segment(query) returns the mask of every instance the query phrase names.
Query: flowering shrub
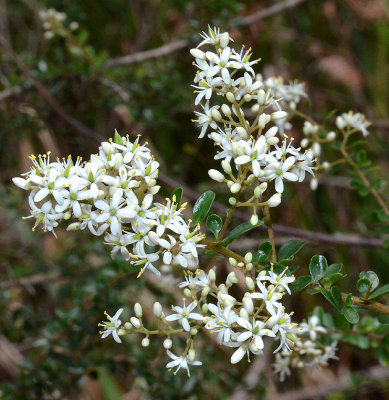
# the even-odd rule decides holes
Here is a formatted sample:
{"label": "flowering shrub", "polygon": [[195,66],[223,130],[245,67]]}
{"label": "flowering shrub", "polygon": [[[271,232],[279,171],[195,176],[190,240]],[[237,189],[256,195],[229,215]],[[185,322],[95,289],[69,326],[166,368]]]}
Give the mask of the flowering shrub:
{"label": "flowering shrub", "polygon": [[[284,186],[309,179],[312,191],[318,188],[317,171],[332,172],[336,166],[350,167],[354,174],[353,183],[362,195],[371,194],[379,205],[377,216],[381,221],[387,221],[389,211],[379,191],[383,181],[369,182],[365,168],[369,163],[361,147],[363,142],[353,139],[358,135],[367,136],[369,123],[362,114],[350,112],[337,116],[333,130],[329,131],[298,110],[299,101],[307,97],[303,84],[296,82],[287,84],[277,77],[265,79],[254,70],[259,60],[251,60],[251,50],[236,50],[228,33],[210,27],[200,44],[191,50],[196,70],[194,81],[196,113],[195,122],[200,131],[199,138],[209,137],[217,148],[215,157],[221,168],[208,170],[209,178],[223,185],[229,194],[229,209],[225,218],[209,213],[215,198],[215,192],[208,191],[199,196],[190,219],[185,212],[186,203],[181,205],[183,191],[179,188],[163,202],[158,198],[158,163],[140,137],[133,141],[115,131],[114,138],[102,143],[98,150],[88,161],[68,159],[52,161],[49,154],[31,158],[33,165],[30,171],[12,181],[19,187],[29,191],[30,218],[35,219],[34,229],[39,226],[55,235],[55,228],[62,222],[67,222],[67,231],[88,230],[95,236],[104,236],[104,243],[111,248],[112,257],[121,256],[138,272],[138,278],[146,271],[168,281],[173,289],[177,282],[185,297],[168,310],[158,301],[153,304],[154,325],[143,320],[143,307],[138,303],[134,304],[134,315],[124,322],[121,308],[100,324],[102,338],[112,337],[118,344],[128,336],[137,334],[142,338],[141,346],[148,347],[151,340],[160,340],[170,360],[165,367],[177,371],[202,364],[198,343],[206,337],[208,341],[223,347],[233,365],[263,353],[267,346],[275,353],[273,367],[281,381],[295,368],[326,366],[331,359],[337,359],[336,350],[342,340],[360,347],[379,347],[362,336],[367,332],[382,335],[388,323],[389,307],[375,300],[389,292],[389,285],[380,286],[374,271],[362,272],[356,286],[362,296],[342,293],[336,283],[345,277],[340,264],[328,265],[325,256],[313,255],[309,267],[309,275],[293,276],[298,268],[288,266],[305,244],[296,239],[283,244],[277,253],[271,219],[271,210],[282,206]],[[295,320],[284,297],[300,290],[322,295],[336,310],[336,321],[320,308],[300,322]],[[231,243],[262,225],[267,225],[268,239],[251,252],[240,254],[230,250]],[[204,270],[200,257],[204,250],[227,258],[232,270],[225,278],[216,267]],[[294,117],[302,118],[304,138],[298,146],[288,133]],[[230,230],[233,215],[237,208],[249,209],[251,218]],[[332,160],[324,160],[322,148],[330,145],[340,156]],[[367,316],[360,322],[359,313],[366,310],[378,313],[378,318]],[[388,363],[387,353],[379,352],[378,357],[384,364]],[[48,32],[54,32],[53,24],[46,21]],[[54,18],[55,14],[45,14],[45,18]]]}

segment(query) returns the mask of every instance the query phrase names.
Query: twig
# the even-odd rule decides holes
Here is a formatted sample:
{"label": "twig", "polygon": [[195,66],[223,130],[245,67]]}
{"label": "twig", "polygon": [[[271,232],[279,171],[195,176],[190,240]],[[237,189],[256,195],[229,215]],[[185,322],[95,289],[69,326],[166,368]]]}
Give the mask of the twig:
{"label": "twig", "polygon": [[[102,70],[107,70],[136,63],[142,62],[153,58],[157,58],[185,48],[189,46],[191,42],[188,40],[181,40],[177,41],[173,41],[160,47],[154,49],[131,54],[121,57],[107,60]],[[231,23],[230,27],[243,26],[247,26],[254,23],[277,14],[287,9],[293,8],[306,0],[286,0],[270,7],[245,17],[238,18]]]}
{"label": "twig", "polygon": [[3,290],[16,286],[31,286],[43,283],[55,281],[61,278],[60,272],[51,272],[53,273],[44,274],[44,273],[10,280],[0,282],[0,289]]}

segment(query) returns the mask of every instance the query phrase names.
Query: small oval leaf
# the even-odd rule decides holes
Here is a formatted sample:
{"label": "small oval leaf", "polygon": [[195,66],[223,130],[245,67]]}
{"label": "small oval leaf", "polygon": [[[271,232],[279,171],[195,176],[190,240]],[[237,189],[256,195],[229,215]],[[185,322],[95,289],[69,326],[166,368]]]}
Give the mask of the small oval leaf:
{"label": "small oval leaf", "polygon": [[203,221],[207,215],[214,201],[215,197],[215,193],[211,191],[206,191],[208,192],[203,193],[196,202],[193,209],[193,223],[196,224]]}
{"label": "small oval leaf", "polygon": [[216,239],[223,225],[223,222],[221,218],[216,214],[212,214],[207,217],[206,224],[208,228],[213,234],[215,237]]}
{"label": "small oval leaf", "polygon": [[290,240],[288,241],[282,245],[278,252],[278,259],[280,262],[285,261],[291,261],[294,257],[305,245],[305,243],[299,240]]}
{"label": "small oval leaf", "polygon": [[327,262],[325,257],[321,255],[316,255],[311,258],[309,269],[314,282],[318,282],[325,275],[327,268]]}
{"label": "small oval leaf", "polygon": [[352,307],[345,307],[343,311],[343,314],[347,321],[351,323],[352,324],[356,324],[359,320],[359,315],[357,311]]}

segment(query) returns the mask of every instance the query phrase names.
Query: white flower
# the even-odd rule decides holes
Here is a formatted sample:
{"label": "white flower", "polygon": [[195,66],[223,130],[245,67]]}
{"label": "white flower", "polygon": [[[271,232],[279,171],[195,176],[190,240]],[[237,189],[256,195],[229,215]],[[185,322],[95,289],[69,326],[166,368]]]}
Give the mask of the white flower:
{"label": "white flower", "polygon": [[179,357],[173,354],[171,351],[167,350],[167,353],[169,357],[173,359],[173,361],[170,361],[166,366],[169,370],[172,368],[177,367],[176,371],[173,373],[176,374],[180,368],[186,369],[187,371],[188,376],[190,376],[189,365],[193,365],[198,366],[202,365],[202,362],[198,361],[192,361],[190,360],[188,355],[186,356],[181,356]]}
{"label": "white flower", "polygon": [[118,319],[123,311],[123,308],[120,308],[113,317],[110,317],[105,311],[104,313],[109,321],[107,322],[99,323],[98,325],[103,327],[105,331],[101,331],[100,333],[102,336],[102,340],[111,334],[113,334],[112,335],[114,339],[117,343],[121,343],[121,340],[117,332],[118,329],[121,325],[121,320]]}
{"label": "white flower", "polygon": [[286,267],[283,272],[281,274],[277,274],[272,270],[268,271],[265,275],[260,275],[257,277],[257,281],[268,281],[272,284],[276,286],[280,286],[284,288],[290,295],[292,293],[291,292],[288,286],[291,283],[295,280],[294,276],[290,276],[290,277],[286,275],[286,269],[287,271]]}
{"label": "white flower", "polygon": [[270,164],[265,167],[264,171],[266,175],[266,179],[271,180],[275,179],[275,190],[279,193],[283,193],[284,187],[283,179],[291,181],[297,181],[298,179],[297,175],[289,171],[295,162],[295,156],[290,156],[284,161],[278,161],[274,158],[272,161],[269,157]]}
{"label": "white flower", "polygon": [[291,373],[289,366],[290,366],[290,357],[288,356],[283,356],[279,353],[277,353],[276,356],[275,360],[273,364],[273,369],[274,367],[275,373],[279,373],[280,381],[282,382],[284,381],[286,374],[288,377]]}
{"label": "white flower", "polygon": [[318,317],[316,315],[312,315],[314,316],[309,317],[308,322],[303,322],[299,325],[300,329],[300,335],[304,334],[308,334],[311,340],[315,341],[317,339],[318,333],[325,333],[327,332],[325,328],[320,325],[320,321]]}
{"label": "white flower", "polygon": [[269,329],[265,328],[266,324],[261,321],[253,319],[252,324],[244,318],[238,317],[236,322],[242,327],[247,330],[238,336],[236,340],[239,342],[244,342],[251,338],[255,345],[258,350],[262,350],[264,347],[264,343],[262,337],[265,336],[275,337],[274,332]]}
{"label": "white flower", "polygon": [[183,307],[175,306],[171,309],[177,313],[173,314],[166,317],[166,321],[174,321],[179,320],[184,330],[188,332],[190,331],[190,325],[188,320],[191,319],[201,321],[203,321],[203,317],[201,314],[191,312],[197,307],[197,300],[186,306],[184,301]]}
{"label": "white flower", "polygon": [[223,308],[222,308],[219,303],[216,307],[214,304],[208,304],[208,308],[213,314],[212,318],[206,323],[205,328],[218,333],[218,343],[229,342],[233,333],[231,325],[235,323],[238,317],[238,315],[232,310],[233,304]]}
{"label": "white flower", "polygon": [[214,120],[212,116],[212,111],[221,108],[217,105],[213,106],[210,109],[208,100],[205,104],[205,106],[201,105],[204,111],[204,113],[202,113],[195,111],[195,113],[198,118],[199,119],[195,120],[201,128],[201,132],[200,133],[199,138],[203,138],[205,134],[208,127],[209,126],[214,129],[218,128],[217,127],[217,123]]}
{"label": "white flower", "polygon": [[269,312],[273,311],[276,304],[279,299],[282,298],[282,294],[278,292],[275,291],[275,287],[274,287],[270,290],[267,289],[265,285],[261,284],[263,283],[259,281],[257,281],[257,285],[261,292],[260,293],[256,292],[253,293],[249,296],[254,299],[262,299],[264,302],[265,300],[266,308]]}
{"label": "white flower", "polygon": [[344,113],[336,118],[336,124],[339,129],[344,129],[345,127],[349,127],[353,128],[362,132],[363,136],[367,137],[369,133],[367,129],[371,124],[369,121],[367,121],[364,115],[360,113],[353,113],[353,111],[349,111],[348,113]]}

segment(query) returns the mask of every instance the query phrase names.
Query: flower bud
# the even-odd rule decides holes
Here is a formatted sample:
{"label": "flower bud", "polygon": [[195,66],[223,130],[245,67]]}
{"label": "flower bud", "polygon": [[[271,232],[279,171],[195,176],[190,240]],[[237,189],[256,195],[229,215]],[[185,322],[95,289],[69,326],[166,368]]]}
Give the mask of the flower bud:
{"label": "flower bud", "polygon": [[242,360],[242,359],[246,353],[246,348],[245,346],[241,346],[232,354],[231,359],[231,364],[235,364]]}
{"label": "flower bud", "polygon": [[135,315],[139,318],[141,318],[143,314],[142,308],[140,304],[138,303],[137,302],[134,306]]}
{"label": "flower bud", "polygon": [[245,102],[249,102],[253,99],[252,98],[251,94],[247,93],[244,97]]}
{"label": "flower bud", "polygon": [[191,55],[196,58],[204,60],[206,59],[206,56],[204,52],[196,48],[194,48],[190,50]]}
{"label": "flower bud", "polygon": [[267,325],[270,329],[274,327],[277,323],[278,325],[279,317],[275,315],[273,315],[273,316],[269,318],[269,319],[266,323]]}
{"label": "flower bud", "polygon": [[130,330],[134,327],[132,325],[130,322],[126,322],[124,325],[125,329]]}
{"label": "flower bud", "polygon": [[312,149],[313,153],[315,156],[319,156],[321,153],[321,146],[318,142],[314,142],[316,143],[313,143]]}
{"label": "flower bud", "polygon": [[235,304],[236,300],[235,298],[230,295],[223,293],[221,295],[220,293],[220,298],[223,304],[226,306],[233,304]]}
{"label": "flower bud", "polygon": [[261,88],[258,92],[257,97],[257,101],[259,105],[263,105],[265,103],[266,99],[266,94],[264,90],[262,89]]}
{"label": "flower bud", "polygon": [[13,183],[17,186],[22,189],[27,190],[31,189],[31,183],[29,182],[25,179],[18,177],[14,177],[16,178],[12,178]]}
{"label": "flower bud", "polygon": [[306,148],[309,144],[309,139],[305,138],[302,139],[300,144],[302,148]]}
{"label": "flower bud", "polygon": [[274,137],[278,132],[278,127],[274,126],[272,127],[265,133],[265,137],[268,139]]}
{"label": "flower bud", "polygon": [[346,127],[347,123],[341,116],[338,116],[336,119],[336,126],[340,129],[344,129]]}
{"label": "flower bud", "polygon": [[150,194],[154,195],[157,194],[161,187],[160,185],[157,185],[153,186],[153,187],[149,189]]}
{"label": "flower bud", "polygon": [[123,328],[119,328],[119,330],[117,332],[119,336],[122,336],[126,334],[127,333],[125,329]]}
{"label": "flower bud", "polygon": [[137,329],[141,326],[139,319],[135,317],[131,317],[130,320],[131,324]]}
{"label": "flower bud", "polygon": [[258,219],[259,220],[257,215],[255,214],[253,214],[250,219],[250,220],[251,225],[255,225],[258,223]]}
{"label": "flower bud", "polygon": [[142,346],[144,347],[148,347],[150,343],[150,342],[149,338],[146,337],[145,339],[144,337],[141,343]]}
{"label": "flower bud", "polygon": [[232,273],[229,273],[227,277],[226,282],[228,282],[232,284],[234,284],[238,283],[238,280],[236,276],[235,272],[230,272]]}
{"label": "flower bud", "polygon": [[208,305],[204,303],[201,308],[201,309],[204,314],[208,313]]}
{"label": "flower bud", "polygon": [[264,113],[262,113],[259,117],[258,121],[258,125],[259,129],[263,129],[266,125],[268,122],[268,115]]}
{"label": "flower bud", "polygon": [[210,135],[212,139],[213,140],[218,143],[221,142],[222,138],[221,139],[221,135],[216,132],[212,132]]}
{"label": "flower bud", "polygon": [[242,262],[238,262],[237,266],[240,268],[242,268],[246,265]]}
{"label": "flower bud", "polygon": [[163,347],[166,349],[170,349],[172,346],[172,340],[170,338],[166,338],[163,343]]}
{"label": "flower bud", "polygon": [[151,179],[147,182],[147,186],[150,187],[152,187],[156,185],[156,179],[153,178]]}
{"label": "flower bud", "polygon": [[316,178],[312,178],[310,182],[310,187],[312,191],[315,191],[317,189],[318,185],[318,180]]}
{"label": "flower bud", "polygon": [[259,186],[257,186],[254,190],[254,197],[258,199],[262,194],[262,192]]}
{"label": "flower bud", "polygon": [[268,138],[266,141],[270,146],[275,145],[279,142],[279,138],[275,137],[270,137],[272,138]]}
{"label": "flower bud", "polygon": [[334,141],[336,138],[336,133],[333,131],[332,131],[328,133],[326,137],[327,140],[330,141]]}
{"label": "flower bud", "polygon": [[248,320],[249,320],[249,314],[245,308],[241,308],[239,313],[240,317],[245,319]]}
{"label": "flower bud", "polygon": [[217,109],[213,109],[211,112],[212,119],[215,121],[220,121],[222,118],[221,114]]}
{"label": "flower bud", "polygon": [[223,174],[217,170],[214,169],[210,169],[208,172],[209,176],[214,180],[221,183],[222,182],[226,179],[225,178]]}
{"label": "flower bud", "polygon": [[253,268],[253,264],[251,263],[247,263],[246,265],[246,269],[248,272],[252,270]]}
{"label": "flower bud", "polygon": [[158,245],[159,243],[160,238],[157,233],[153,231],[149,231],[148,234],[147,234],[150,241],[153,245]]}
{"label": "flower bud", "polygon": [[66,229],[67,231],[72,232],[79,230],[80,224],[81,223],[75,222],[77,223],[73,223],[69,224],[67,228]]}
{"label": "flower bud", "polygon": [[274,120],[278,120],[286,118],[288,114],[286,113],[288,112],[282,111],[276,111],[271,114],[271,119]]}
{"label": "flower bud", "polygon": [[253,256],[251,252],[249,252],[245,254],[244,258],[246,263],[250,263],[252,260]]}
{"label": "flower bud", "polygon": [[224,49],[224,48],[228,46],[229,40],[230,39],[229,34],[230,33],[226,32],[224,33],[223,33],[220,39],[220,47]]}
{"label": "flower bud", "polygon": [[247,277],[245,278],[246,284],[247,286],[250,291],[253,291],[255,288],[255,284],[252,278],[251,277]]}
{"label": "flower bud", "polygon": [[195,359],[195,350],[192,348],[191,348],[188,353],[188,357],[190,361],[194,361]]}
{"label": "flower bud", "polygon": [[235,267],[237,266],[237,262],[234,258],[230,257],[229,259],[229,263],[233,266]]}
{"label": "flower bud", "polygon": [[281,194],[279,193],[277,193],[270,197],[270,198],[267,203],[269,207],[277,207],[281,202]]}
{"label": "flower bud", "polygon": [[226,117],[230,117],[231,115],[231,111],[230,107],[226,104],[223,104],[221,107],[221,109],[223,113]]}
{"label": "flower bud", "polygon": [[231,174],[232,171],[230,163],[225,160],[224,159],[221,163],[221,165],[223,169],[227,174]]}
{"label": "flower bud", "polygon": [[155,302],[153,305],[153,312],[155,316],[159,318],[160,316],[161,318],[162,312],[162,307],[160,303],[159,302]]}
{"label": "flower bud", "polygon": [[232,197],[230,197],[229,200],[229,204],[233,206],[236,205],[237,201],[236,198]]}
{"label": "flower bud", "polygon": [[241,185],[240,184],[236,182],[236,183],[233,184],[230,189],[231,193],[235,193],[234,194],[239,192],[241,188]]}
{"label": "flower bud", "polygon": [[209,293],[210,292],[210,288],[207,286],[203,288],[201,294],[202,297],[206,297]]}
{"label": "flower bud", "polygon": [[252,105],[250,109],[253,114],[258,114],[259,112],[260,107],[259,104],[256,103]]}
{"label": "flower bud", "polygon": [[230,103],[234,103],[235,101],[235,97],[233,93],[229,92],[226,94],[226,98]]}
{"label": "flower bud", "polygon": [[190,333],[193,337],[194,336],[198,333],[198,329],[197,329],[193,327],[192,329],[191,327]]}
{"label": "flower bud", "polygon": [[216,274],[214,269],[211,269],[210,271],[209,269],[208,276],[211,282],[215,282],[216,278]]}
{"label": "flower bud", "polygon": [[185,288],[184,291],[185,296],[191,298],[192,296],[191,290],[187,288]]}
{"label": "flower bud", "polygon": [[326,161],[322,163],[322,166],[324,170],[328,170],[330,167],[330,163]]}
{"label": "flower bud", "polygon": [[254,305],[252,299],[249,297],[247,297],[243,299],[243,305],[246,310],[247,310],[248,314],[252,314],[254,309]]}

